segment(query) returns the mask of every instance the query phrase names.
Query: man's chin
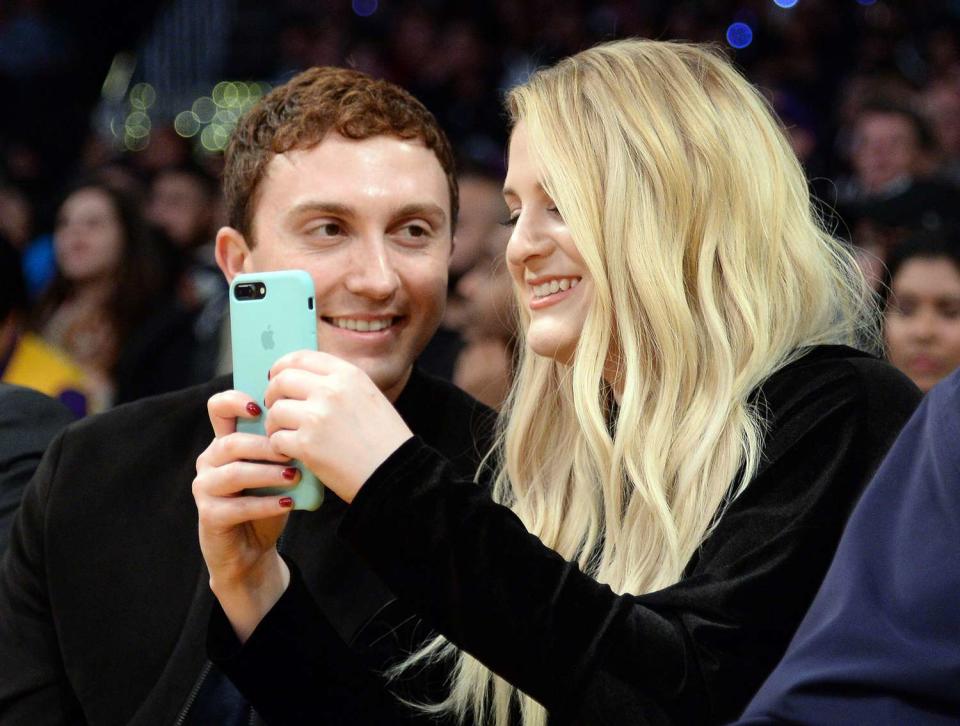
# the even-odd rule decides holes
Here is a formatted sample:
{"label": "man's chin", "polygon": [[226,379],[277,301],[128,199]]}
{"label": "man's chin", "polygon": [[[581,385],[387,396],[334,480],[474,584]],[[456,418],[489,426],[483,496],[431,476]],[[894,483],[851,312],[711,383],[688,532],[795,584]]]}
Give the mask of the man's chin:
{"label": "man's chin", "polygon": [[381,392],[391,401],[395,401],[405,386],[412,370],[412,363],[404,368],[397,365],[385,365],[383,361],[375,361],[369,360],[353,360],[349,361],[364,371]]}

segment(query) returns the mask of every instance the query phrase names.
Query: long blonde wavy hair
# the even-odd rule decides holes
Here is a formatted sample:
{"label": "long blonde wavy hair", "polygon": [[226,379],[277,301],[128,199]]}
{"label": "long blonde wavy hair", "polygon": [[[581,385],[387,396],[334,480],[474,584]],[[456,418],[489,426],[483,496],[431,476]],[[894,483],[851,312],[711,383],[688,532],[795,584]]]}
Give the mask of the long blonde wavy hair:
{"label": "long blonde wavy hair", "polygon": [[[811,203],[804,173],[764,98],[717,52],[700,45],[626,39],[594,47],[538,72],[507,96],[513,124],[523,121],[542,174],[541,183],[558,208],[594,282],[595,294],[570,366],[537,356],[524,344],[514,386],[501,414],[493,498],[511,508],[542,542],[618,593],[644,594],[674,584],[722,514],[725,505],[742,492],[758,469],[765,423],[761,404],[750,397],[763,381],[810,346],[828,343],[877,344],[877,309],[853,257],[825,231]],[[455,659],[450,696],[426,709],[504,726],[516,698],[526,726],[545,724],[545,708],[439,637],[399,667],[446,657]],[[521,309],[522,329],[530,315]]]}

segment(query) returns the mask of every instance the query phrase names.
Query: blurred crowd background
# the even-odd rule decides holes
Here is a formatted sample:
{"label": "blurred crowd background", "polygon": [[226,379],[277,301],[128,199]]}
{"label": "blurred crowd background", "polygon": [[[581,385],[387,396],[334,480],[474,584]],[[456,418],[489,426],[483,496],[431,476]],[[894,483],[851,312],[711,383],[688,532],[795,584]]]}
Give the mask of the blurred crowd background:
{"label": "blurred crowd background", "polygon": [[429,370],[452,379],[491,405],[499,404],[508,386],[514,345],[509,282],[503,270],[504,212],[500,196],[507,131],[501,96],[536,68],[604,40],[632,35],[713,43],[728,52],[779,113],[808,176],[818,209],[833,232],[851,244],[885,303],[886,341],[890,358],[925,389],[960,363],[960,262],[955,234],[960,212],[960,0],[609,0],[499,0],[458,2],[382,0],[145,0],[141,2],[4,0],[0,8],[0,371],[3,380],[30,385],[65,400],[80,414],[201,381],[229,369],[225,285],[212,257],[212,237],[224,220],[218,181],[224,147],[237,118],[271,87],[311,65],[347,65],[396,82],[411,90],[434,112],[458,151],[461,180],[461,218],[451,270],[449,310],[442,328],[421,361]]}

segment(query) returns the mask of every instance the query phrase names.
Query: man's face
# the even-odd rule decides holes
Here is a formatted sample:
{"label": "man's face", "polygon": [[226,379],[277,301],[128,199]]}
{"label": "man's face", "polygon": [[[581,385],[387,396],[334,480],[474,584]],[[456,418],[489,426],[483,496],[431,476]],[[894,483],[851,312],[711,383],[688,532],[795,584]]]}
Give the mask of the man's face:
{"label": "man's face", "polygon": [[212,201],[201,181],[185,173],[171,171],[159,175],[152,185],[146,211],[147,218],[166,232],[175,245],[184,248],[209,241]]}
{"label": "man's face", "polygon": [[896,113],[871,113],[864,116],[858,123],[853,159],[853,164],[863,186],[868,193],[882,192],[884,187],[899,178],[914,174],[920,162],[921,149],[913,126],[908,118]]}
{"label": "man's face", "polygon": [[418,141],[406,141],[384,135],[356,141],[331,133],[319,144],[307,150],[296,150],[275,156],[268,164],[253,217],[254,246],[242,264],[245,272],[302,269],[312,275],[316,290],[318,348],[359,366],[392,401],[405,385],[414,360],[435,332],[443,312],[451,241],[450,201],[446,177],[434,153]]}

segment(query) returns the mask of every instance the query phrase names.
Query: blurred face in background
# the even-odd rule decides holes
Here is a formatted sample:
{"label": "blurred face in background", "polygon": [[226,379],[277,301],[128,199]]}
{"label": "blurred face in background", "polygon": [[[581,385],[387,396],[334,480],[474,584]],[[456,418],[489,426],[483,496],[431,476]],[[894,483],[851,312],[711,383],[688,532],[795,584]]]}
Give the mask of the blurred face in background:
{"label": "blurred face in background", "polygon": [[926,113],[940,146],[948,155],[956,157],[960,154],[960,91],[952,84],[940,82],[932,85],[924,95],[923,102]]}
{"label": "blurred face in background", "polygon": [[506,340],[515,334],[514,294],[511,277],[504,257],[509,231],[499,223],[485,238],[477,260],[473,267],[461,277],[457,285],[457,295],[463,306],[464,314],[462,329],[467,338],[491,337]]}
{"label": "blurred face in background", "polygon": [[146,210],[147,218],[163,230],[175,245],[182,248],[188,248],[210,241],[212,214],[214,206],[202,180],[188,173],[179,171],[169,171],[158,174],[151,187],[149,200]]}
{"label": "blurred face in background", "polygon": [[[501,182],[487,177],[475,175],[465,175],[459,179],[460,208],[454,247],[450,262],[451,287],[443,324],[448,328],[462,331],[474,316],[472,301],[464,295],[465,289],[459,284],[465,277],[473,275],[474,270],[479,267],[484,268],[482,274],[488,274],[491,255],[502,257],[506,239],[509,235],[501,223],[507,218],[507,211],[501,192]],[[475,290],[470,286],[471,295]]]}
{"label": "blurred face in background", "polygon": [[925,392],[960,365],[960,270],[952,260],[944,257],[934,258],[914,257],[902,263],[891,283],[890,298],[885,315],[885,338],[890,362],[910,377],[919,388]]}
{"label": "blurred face in background", "polygon": [[922,158],[920,143],[915,127],[909,118],[899,113],[875,112],[866,112],[857,122],[852,162],[858,178],[865,191],[871,194],[883,191],[887,186],[901,178],[912,176],[918,171]]}
{"label": "blurred face in background", "polygon": [[124,233],[118,211],[108,193],[96,188],[87,188],[79,190],[68,197],[59,209],[54,234],[56,259],[63,276],[74,283],[91,283],[109,280],[119,267],[123,255]]}

